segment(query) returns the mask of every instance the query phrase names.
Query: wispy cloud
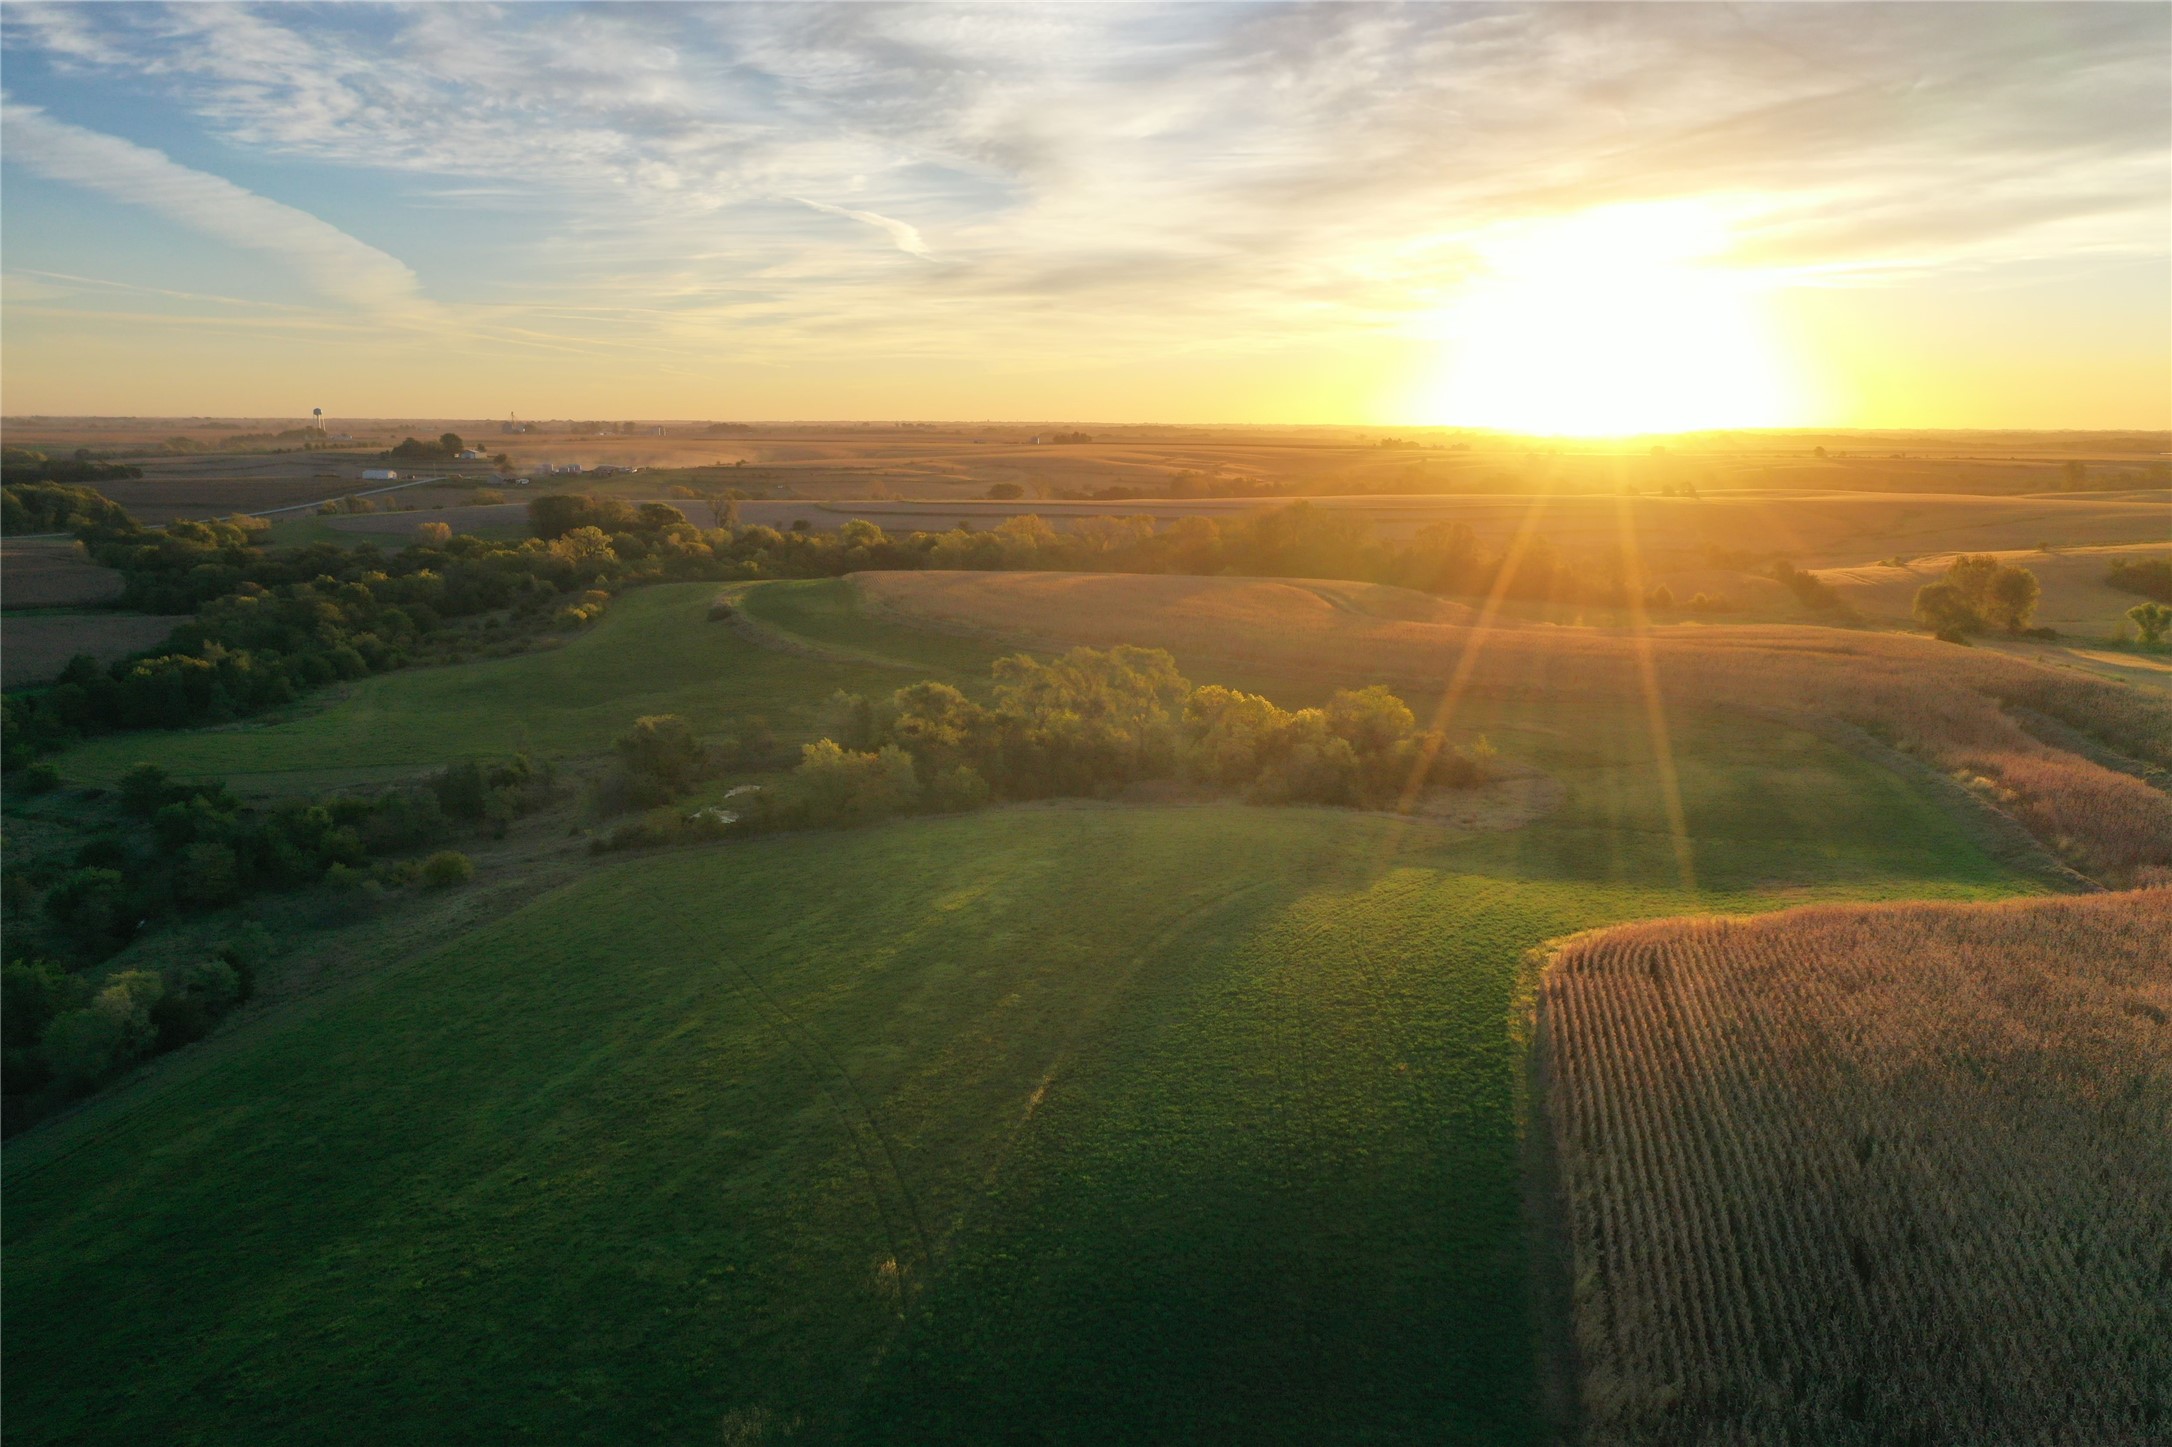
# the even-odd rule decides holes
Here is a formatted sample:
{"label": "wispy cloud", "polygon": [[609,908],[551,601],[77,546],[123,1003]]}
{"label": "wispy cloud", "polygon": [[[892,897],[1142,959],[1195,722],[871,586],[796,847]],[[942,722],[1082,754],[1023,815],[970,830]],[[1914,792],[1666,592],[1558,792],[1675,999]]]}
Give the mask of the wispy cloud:
{"label": "wispy cloud", "polygon": [[887,234],[898,250],[923,259],[933,258],[918,228],[908,223],[870,211],[850,209],[802,197],[793,197],[799,203],[819,212],[849,219],[874,228]]}
{"label": "wispy cloud", "polygon": [[[1045,355],[1050,320],[1063,319],[1066,360],[1215,345],[1235,351],[1396,334],[1467,283],[1480,259],[1468,239],[1501,224],[1622,202],[1709,201],[1731,218],[1735,248],[1717,261],[1787,284],[1870,287],[2067,260],[2161,258],[2172,245],[2172,8],[2132,4],[1246,4],[1146,5],[7,5],[3,22],[15,94],[100,126],[99,90],[122,86],[217,150],[370,188],[408,227],[399,248],[428,274],[442,314],[507,328],[519,317],[572,332],[567,345],[725,351],[752,364],[854,349],[917,356]],[[394,312],[422,304],[408,267],[314,219],[181,167],[156,150],[9,110],[7,159],[146,201],[128,167],[168,179],[165,215],[292,260],[325,295]],[[109,127],[148,139],[136,110]]]}
{"label": "wispy cloud", "polygon": [[269,254],[325,297],[380,313],[412,316],[427,309],[413,271],[397,259],[300,210],[259,195],[222,178],[181,165],[159,151],[55,119],[38,107],[10,102],[0,103],[0,124],[5,130],[8,159],[48,178],[79,186],[125,203],[142,206],[228,244]]}

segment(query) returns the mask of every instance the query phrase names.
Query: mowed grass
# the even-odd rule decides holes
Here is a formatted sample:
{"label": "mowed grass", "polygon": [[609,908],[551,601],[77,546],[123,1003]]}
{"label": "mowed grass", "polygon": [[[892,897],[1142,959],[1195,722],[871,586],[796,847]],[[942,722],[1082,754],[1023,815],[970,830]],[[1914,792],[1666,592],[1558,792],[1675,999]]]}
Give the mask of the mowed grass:
{"label": "mowed grass", "polygon": [[[109,783],[137,761],[153,761],[182,777],[324,776],[356,771],[427,768],[462,758],[505,755],[519,747],[554,756],[598,753],[641,714],[682,713],[701,731],[723,730],[734,720],[761,714],[787,738],[809,730],[820,704],[836,689],[883,693],[917,677],[983,672],[998,648],[855,618],[858,603],[842,584],[824,581],[768,584],[756,590],[758,615],[816,631],[852,629],[860,657],[807,656],[765,648],[706,615],[716,584],[658,585],[618,597],[600,623],[556,648],[506,659],[406,670],[363,680],[277,720],[210,730],[130,733],[95,739],[57,758],[57,767],[70,779]],[[865,660],[877,656],[898,662],[888,669]]]}
{"label": "mowed grass", "polygon": [[[602,1441],[1536,1441],[1540,1428],[1517,1158],[1519,1053],[1507,1025],[1520,956],[1543,939],[1617,919],[1865,892],[1844,883],[1690,896],[1668,883],[1670,856],[1604,880],[1556,877],[1562,846],[1536,852],[1336,810],[1039,806],[626,861],[421,959],[183,1053],[145,1080],[7,1148],[9,1435],[27,1442]],[[1963,846],[1924,851],[1909,892],[2000,893],[1997,872]],[[1877,815],[1851,836],[1877,870]]]}

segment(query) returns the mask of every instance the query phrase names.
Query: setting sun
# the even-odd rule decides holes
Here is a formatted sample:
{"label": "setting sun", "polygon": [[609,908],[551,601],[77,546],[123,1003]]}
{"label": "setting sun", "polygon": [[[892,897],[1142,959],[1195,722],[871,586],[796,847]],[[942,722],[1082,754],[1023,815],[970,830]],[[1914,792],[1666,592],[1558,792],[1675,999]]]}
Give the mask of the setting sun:
{"label": "setting sun", "polygon": [[1722,215],[1702,205],[1621,206],[1495,229],[1471,242],[1483,269],[1462,298],[1439,314],[1433,329],[1444,343],[1443,366],[1429,402],[1433,421],[1541,435],[1616,436],[1726,426],[1778,426],[1800,421],[1801,402],[1788,381],[1765,316],[1758,281],[1718,263],[1730,239]]}

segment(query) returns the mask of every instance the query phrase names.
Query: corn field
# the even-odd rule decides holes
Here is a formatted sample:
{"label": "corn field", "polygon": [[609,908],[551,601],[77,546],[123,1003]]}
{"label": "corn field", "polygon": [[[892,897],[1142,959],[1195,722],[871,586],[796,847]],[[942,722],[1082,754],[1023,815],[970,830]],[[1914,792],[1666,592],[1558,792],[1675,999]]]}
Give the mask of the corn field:
{"label": "corn field", "polygon": [[1570,941],[1543,976],[1538,1003],[1588,1437],[1593,1444],[2065,1444],[2100,1447],[2172,1442],[2172,888],[1987,904],[1810,908],[1756,919],[1688,919],[1626,926]]}

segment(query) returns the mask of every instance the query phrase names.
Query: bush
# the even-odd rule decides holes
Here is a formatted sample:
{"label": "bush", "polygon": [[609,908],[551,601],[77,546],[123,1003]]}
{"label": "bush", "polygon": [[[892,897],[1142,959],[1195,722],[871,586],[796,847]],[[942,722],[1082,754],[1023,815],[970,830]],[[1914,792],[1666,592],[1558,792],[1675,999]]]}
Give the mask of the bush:
{"label": "bush", "polygon": [[443,889],[467,883],[474,877],[474,867],[470,859],[463,853],[447,850],[432,854],[421,865],[420,878],[425,887],[432,889]]}
{"label": "bush", "polygon": [[2129,609],[2125,615],[2137,627],[2141,642],[2147,645],[2155,645],[2161,642],[2172,627],[2172,608],[2163,603],[2146,602]]}
{"label": "bush", "polygon": [[449,524],[436,521],[427,521],[416,525],[415,536],[418,544],[427,547],[441,547],[450,541],[453,532]]}
{"label": "bush", "polygon": [[2114,561],[2106,580],[2109,586],[2172,605],[2172,559],[2155,558],[2137,561],[2121,560]]}
{"label": "bush", "polygon": [[794,773],[795,797],[800,815],[811,824],[840,824],[866,822],[900,813],[918,803],[920,788],[911,755],[891,744],[875,752],[851,752],[826,739],[803,746],[802,761]]}
{"label": "bush", "polygon": [[677,715],[642,716],[614,745],[621,765],[630,775],[652,780],[674,794],[700,777],[708,766],[708,754],[686,719]]}

